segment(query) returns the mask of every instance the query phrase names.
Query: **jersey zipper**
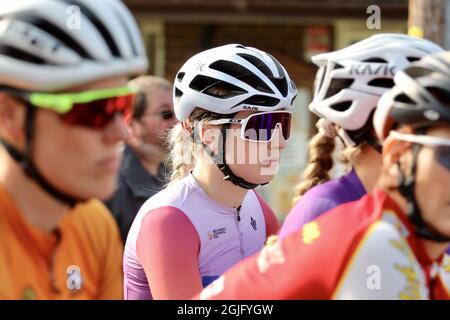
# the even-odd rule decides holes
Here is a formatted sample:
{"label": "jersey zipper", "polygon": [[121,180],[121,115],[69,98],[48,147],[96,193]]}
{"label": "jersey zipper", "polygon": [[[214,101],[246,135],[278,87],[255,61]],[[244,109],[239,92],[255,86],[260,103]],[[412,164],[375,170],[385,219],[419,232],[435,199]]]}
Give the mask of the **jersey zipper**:
{"label": "jersey zipper", "polygon": [[241,206],[240,206],[235,209],[236,214],[235,215],[235,221],[239,237],[240,246],[241,258],[242,260],[244,257],[243,240],[242,234],[240,229],[239,224],[241,220],[240,214]]}

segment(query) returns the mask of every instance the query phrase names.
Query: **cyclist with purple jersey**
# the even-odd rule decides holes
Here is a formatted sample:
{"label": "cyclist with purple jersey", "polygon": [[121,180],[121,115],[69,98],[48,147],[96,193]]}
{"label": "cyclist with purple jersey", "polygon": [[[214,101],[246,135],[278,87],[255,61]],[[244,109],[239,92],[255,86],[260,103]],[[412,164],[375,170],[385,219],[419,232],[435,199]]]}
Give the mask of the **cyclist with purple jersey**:
{"label": "cyclist with purple jersey", "polygon": [[[314,99],[308,108],[321,118],[317,124],[319,131],[312,139],[309,145],[309,164],[303,173],[303,179],[298,186],[298,201],[288,215],[280,231],[280,237],[285,237],[329,210],[341,204],[359,199],[372,190],[379,176],[381,165],[381,148],[376,140],[372,123],[372,117],[380,96],[392,86],[394,73],[429,53],[438,52],[444,50],[430,41],[400,34],[377,34],[341,50],[315,56],[311,59],[319,68],[316,77]],[[329,181],[328,171],[333,167],[332,154],[334,150],[336,137],[340,138],[345,147],[342,156],[352,166],[351,171],[337,179]]]}
{"label": "cyclist with purple jersey", "polygon": [[291,114],[292,105],[296,95],[296,88],[283,67],[270,55],[254,48],[231,44],[204,51],[190,58],[182,67],[175,78],[174,91],[174,110],[179,122],[170,132],[171,158],[173,169],[172,180],[168,187],[149,199],[140,209],[131,227],[125,247],[124,266],[125,299],[185,299],[191,297],[217,278],[233,265],[262,249],[267,236],[278,233],[279,226],[276,217],[264,201],[253,189],[272,180],[277,170],[281,153],[290,134]]}

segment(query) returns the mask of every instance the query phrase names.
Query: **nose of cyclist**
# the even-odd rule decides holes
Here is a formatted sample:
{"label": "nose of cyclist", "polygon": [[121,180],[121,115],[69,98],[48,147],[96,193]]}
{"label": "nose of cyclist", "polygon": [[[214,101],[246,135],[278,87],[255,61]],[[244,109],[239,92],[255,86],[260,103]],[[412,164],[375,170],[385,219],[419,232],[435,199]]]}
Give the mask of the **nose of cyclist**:
{"label": "nose of cyclist", "polygon": [[276,148],[280,150],[284,150],[286,146],[286,141],[284,138],[282,130],[281,124],[278,123],[274,130],[272,139],[270,143],[271,150]]}

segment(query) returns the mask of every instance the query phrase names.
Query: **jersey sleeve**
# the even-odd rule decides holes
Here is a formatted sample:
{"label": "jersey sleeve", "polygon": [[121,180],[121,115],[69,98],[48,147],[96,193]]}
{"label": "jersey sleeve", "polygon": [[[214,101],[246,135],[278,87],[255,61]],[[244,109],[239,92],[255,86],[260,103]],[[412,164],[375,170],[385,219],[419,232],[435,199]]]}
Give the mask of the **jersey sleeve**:
{"label": "jersey sleeve", "polygon": [[334,201],[330,199],[317,197],[315,198],[308,198],[300,199],[288,214],[280,230],[279,235],[282,238],[298,230],[300,230],[303,225],[312,221],[317,218],[323,214],[336,207],[338,204]]}
{"label": "jersey sleeve", "polygon": [[152,295],[154,299],[187,299],[202,289],[201,279],[198,267],[198,256],[200,248],[200,241],[197,231],[189,219],[182,211],[177,208],[169,206],[165,206],[153,210],[147,213],[142,221],[136,244],[136,249],[137,255],[145,271],[151,291]]}
{"label": "jersey sleeve", "polygon": [[[300,299],[331,299],[347,263],[360,240],[370,224],[369,219],[358,217],[361,208],[344,205],[335,209],[325,216],[321,217],[314,221],[304,225],[300,230],[286,237],[268,245],[260,252],[236,265],[193,299],[233,299],[244,300],[253,299],[257,300]],[[341,218],[346,214],[346,219]]]}
{"label": "jersey sleeve", "polygon": [[255,190],[255,193],[258,199],[264,214],[265,223],[266,227],[266,237],[268,237],[271,235],[276,235],[280,229],[280,225],[276,216],[272,210],[261,196]]}

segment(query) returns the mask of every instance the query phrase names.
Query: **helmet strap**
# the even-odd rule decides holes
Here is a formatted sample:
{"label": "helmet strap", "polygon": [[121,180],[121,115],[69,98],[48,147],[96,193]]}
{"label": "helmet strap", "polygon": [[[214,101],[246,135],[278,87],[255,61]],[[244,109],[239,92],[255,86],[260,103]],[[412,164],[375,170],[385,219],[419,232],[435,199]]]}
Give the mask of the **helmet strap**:
{"label": "helmet strap", "polygon": [[[232,124],[224,124],[221,130],[221,134],[219,138],[219,150],[218,155],[205,144],[201,140],[201,144],[203,148],[208,154],[223,174],[224,175],[223,180],[229,181],[236,185],[245,189],[254,189],[259,186],[267,184],[268,183],[260,184],[256,184],[249,182],[242,178],[234,174],[230,167],[226,162],[226,137],[227,129],[229,129]],[[195,126],[194,131],[199,130]],[[197,131],[194,135],[199,136]]]}
{"label": "helmet strap", "polygon": [[25,101],[26,109],[25,128],[25,152],[23,153],[7,142],[0,138],[0,143],[4,146],[9,155],[20,165],[24,172],[40,186],[44,190],[51,196],[61,202],[63,202],[73,208],[77,202],[85,201],[71,196],[59,190],[43,177],[31,159],[31,157],[33,146],[33,142],[32,138],[34,129],[34,123],[36,107],[30,103]]}
{"label": "helmet strap", "polygon": [[412,148],[413,156],[410,176],[406,176],[402,170],[401,171],[400,163],[397,163],[399,170],[398,189],[400,193],[406,199],[408,207],[407,210],[407,215],[409,219],[416,227],[415,233],[419,237],[437,242],[449,242],[450,238],[431,230],[423,218],[422,213],[415,195],[415,179],[417,168],[417,161],[419,152],[422,147],[418,144],[413,144]]}

